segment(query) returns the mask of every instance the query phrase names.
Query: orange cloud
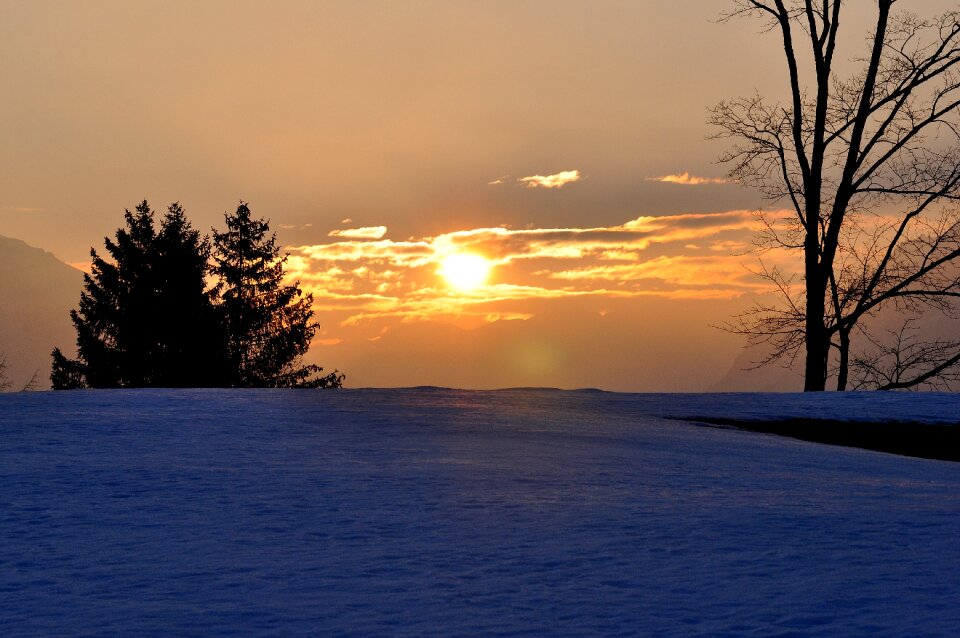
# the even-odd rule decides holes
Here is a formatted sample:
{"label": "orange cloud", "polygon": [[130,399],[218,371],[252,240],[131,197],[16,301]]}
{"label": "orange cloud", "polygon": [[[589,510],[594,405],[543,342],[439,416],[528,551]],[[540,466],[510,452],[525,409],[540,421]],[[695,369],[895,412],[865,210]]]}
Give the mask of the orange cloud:
{"label": "orange cloud", "polygon": [[623,281],[639,282],[644,280],[658,283],[675,292],[681,289],[692,294],[701,289],[713,290],[724,289],[734,296],[749,292],[766,292],[768,283],[759,279],[749,271],[737,260],[718,256],[696,257],[684,256],[660,256],[655,258],[610,265],[595,265],[549,273],[548,277],[560,280],[606,282],[617,284]]}
{"label": "orange cloud", "polygon": [[[730,299],[767,290],[767,283],[746,270],[752,259],[742,254],[762,225],[752,211],[731,211],[722,213],[640,217],[609,227],[512,229],[507,227],[477,228],[396,242],[383,237],[367,240],[331,235],[338,240],[323,244],[289,247],[287,272],[313,294],[315,306],[328,323],[350,326],[386,319],[404,321],[486,322],[530,316],[524,305],[533,301],[587,296],[617,298],[652,296],[677,299]],[[436,272],[443,258],[460,251],[483,255],[495,265],[488,283],[468,292],[451,289]],[[764,260],[778,260],[779,256],[767,253]],[[793,263],[786,255],[782,263],[788,267]]]}
{"label": "orange cloud", "polygon": [[723,184],[731,183],[729,180],[722,178],[711,178],[694,176],[687,172],[679,174],[670,174],[657,177],[649,177],[646,181],[653,181],[683,185]]}

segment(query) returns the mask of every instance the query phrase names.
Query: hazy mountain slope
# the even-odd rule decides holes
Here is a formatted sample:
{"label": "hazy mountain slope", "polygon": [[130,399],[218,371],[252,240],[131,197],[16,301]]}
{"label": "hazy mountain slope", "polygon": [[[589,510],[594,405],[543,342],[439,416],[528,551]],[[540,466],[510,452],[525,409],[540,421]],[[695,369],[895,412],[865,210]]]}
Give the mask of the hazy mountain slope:
{"label": "hazy mountain slope", "polygon": [[729,369],[719,381],[708,389],[713,392],[784,392],[799,391],[803,389],[803,357],[798,358],[793,369],[787,368],[777,362],[758,368],[757,364],[764,359],[768,352],[766,346],[761,344],[745,346],[731,364]]}
{"label": "hazy mountain slope", "polygon": [[7,375],[13,384],[12,389],[20,389],[39,368],[38,380],[42,388],[49,387],[50,352],[55,345],[67,352],[72,352],[75,346],[75,336],[68,314],[78,301],[82,284],[82,272],[62,262],[49,252],[30,246],[19,240],[0,236],[0,352],[6,353],[8,366]]}

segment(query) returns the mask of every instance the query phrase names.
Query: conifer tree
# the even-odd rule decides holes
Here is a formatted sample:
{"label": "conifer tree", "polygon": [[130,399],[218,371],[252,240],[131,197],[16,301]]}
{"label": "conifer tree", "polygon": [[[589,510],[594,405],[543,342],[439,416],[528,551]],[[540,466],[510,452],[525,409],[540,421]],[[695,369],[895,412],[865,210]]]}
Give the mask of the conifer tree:
{"label": "conifer tree", "polygon": [[216,289],[208,289],[206,278],[208,273],[211,247],[208,239],[192,228],[181,206],[176,202],[169,207],[156,239],[157,311],[152,325],[162,349],[155,365],[156,385],[167,387],[205,387],[222,386],[227,383],[226,334],[219,312],[213,302]]}
{"label": "conifer tree", "polygon": [[103,258],[91,248],[91,274],[86,275],[78,309],[70,312],[77,334],[78,360],[70,361],[56,348],[53,353],[54,365],[51,381],[55,389],[86,386],[98,388],[132,387],[216,386],[225,384],[225,338],[205,282],[210,247],[207,239],[191,228],[179,203],[171,205],[157,233],[153,213],[145,200],[133,212],[125,211],[125,227],[118,229],[113,240],[105,238],[105,247],[112,261]]}
{"label": "conifer tree", "polygon": [[52,358],[51,385],[54,390],[61,390],[80,389],[86,387],[84,367],[80,361],[68,359],[57,346],[51,353]]}
{"label": "conifer tree", "polygon": [[252,217],[247,203],[241,202],[235,213],[226,215],[226,231],[213,233],[214,263],[213,271],[219,278],[220,307],[226,325],[229,368],[232,374],[231,385],[242,387],[340,387],[344,376],[336,372],[321,377],[322,368],[315,365],[303,365],[301,360],[318,328],[318,324],[312,320],[312,294],[303,295],[298,282],[288,286],[283,283],[286,255],[281,257],[274,233],[269,235],[269,224],[265,219]]}
{"label": "conifer tree", "polygon": [[125,227],[116,231],[114,240],[104,238],[105,249],[113,261],[107,261],[91,248],[91,273],[84,276],[84,287],[77,310],[71,310],[71,317],[77,332],[78,359],[82,364],[86,384],[92,387],[140,387],[151,383],[145,366],[153,359],[147,324],[153,316],[152,294],[155,287],[151,279],[150,264],[154,259],[155,231],[152,212],[145,200],[133,212],[126,210],[124,215]]}

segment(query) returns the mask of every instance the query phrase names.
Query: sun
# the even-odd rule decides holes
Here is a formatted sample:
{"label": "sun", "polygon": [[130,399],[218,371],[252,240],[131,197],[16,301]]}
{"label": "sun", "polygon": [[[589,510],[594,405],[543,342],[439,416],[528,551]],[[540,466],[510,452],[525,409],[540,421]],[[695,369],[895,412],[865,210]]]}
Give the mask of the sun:
{"label": "sun", "polygon": [[443,258],[437,273],[443,277],[451,287],[460,292],[470,292],[484,285],[489,276],[494,264],[489,259],[473,253],[454,253]]}

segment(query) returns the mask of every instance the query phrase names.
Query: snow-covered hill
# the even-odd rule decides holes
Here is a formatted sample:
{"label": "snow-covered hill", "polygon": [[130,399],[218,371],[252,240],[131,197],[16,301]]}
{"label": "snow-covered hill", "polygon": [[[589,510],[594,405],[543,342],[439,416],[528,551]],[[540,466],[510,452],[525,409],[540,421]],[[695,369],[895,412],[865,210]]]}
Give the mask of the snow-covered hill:
{"label": "snow-covered hill", "polygon": [[950,395],[645,395],[537,390],[471,392],[423,388],[408,390],[286,391],[94,391],[0,395],[0,632],[3,636],[100,634],[119,635],[700,635],[960,635],[960,464],[903,457],[667,420],[664,416],[875,418],[952,423],[960,412],[960,398]]}

